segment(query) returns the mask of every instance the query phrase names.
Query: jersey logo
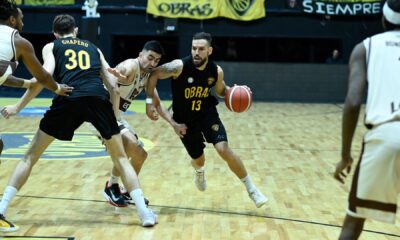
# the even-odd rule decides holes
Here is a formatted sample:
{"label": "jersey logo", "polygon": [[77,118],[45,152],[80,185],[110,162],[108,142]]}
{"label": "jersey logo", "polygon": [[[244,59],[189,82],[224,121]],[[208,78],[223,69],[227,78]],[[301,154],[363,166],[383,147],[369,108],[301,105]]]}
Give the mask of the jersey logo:
{"label": "jersey logo", "polygon": [[187,79],[188,83],[193,83],[194,81],[195,80],[191,77],[190,77]]}
{"label": "jersey logo", "polygon": [[211,85],[215,82],[215,78],[211,77],[210,78],[209,77],[207,81],[209,85]]}
{"label": "jersey logo", "polygon": [[217,124],[215,124],[211,126],[211,129],[216,132],[219,130],[219,125]]}

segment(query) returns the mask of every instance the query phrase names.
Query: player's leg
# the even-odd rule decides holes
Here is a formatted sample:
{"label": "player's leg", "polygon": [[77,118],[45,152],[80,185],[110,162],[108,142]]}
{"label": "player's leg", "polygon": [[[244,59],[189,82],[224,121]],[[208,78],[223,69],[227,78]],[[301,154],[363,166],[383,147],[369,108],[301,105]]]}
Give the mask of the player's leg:
{"label": "player's leg", "polygon": [[349,240],[358,239],[363,229],[364,224],[365,220],[364,218],[359,218],[353,217],[347,214],[344,221],[339,239],[342,240]]}
{"label": "player's leg", "polygon": [[185,148],[192,159],[190,164],[194,167],[195,183],[196,187],[201,191],[205,191],[206,187],[205,168],[204,169],[205,161],[205,156],[203,151],[205,147],[203,135],[199,131],[195,131],[192,129],[188,129],[187,134],[181,140],[185,147]]}
{"label": "player's leg", "polygon": [[139,182],[137,175],[125,154],[122,141],[120,134],[117,134],[108,139],[105,140],[106,145],[115,166],[121,174],[122,181],[125,187],[129,191],[130,195],[135,203],[137,210],[143,226],[147,227],[154,226],[157,222],[157,216],[150,210],[146,206],[142,190],[141,190]]}
{"label": "player's leg", "polygon": [[5,189],[2,199],[0,203],[0,231],[7,232],[17,231],[18,227],[5,219],[4,215],[10,203],[17,193],[26,182],[29,176],[34,165],[35,165],[39,158],[45,150],[54,139],[55,138],[38,129],[33,139],[29,148],[23,158],[17,165],[9,181],[8,185]]}
{"label": "player's leg", "polygon": [[210,115],[204,120],[202,132],[207,142],[213,143],[216,150],[222,159],[226,161],[231,171],[242,181],[245,186],[250,198],[251,198],[257,207],[260,207],[265,204],[268,200],[258,189],[254,184],[249,176],[245,167],[242,161],[239,156],[234,153],[231,149],[228,144],[227,134],[223,124],[219,118],[218,114],[215,113]]}
{"label": "player's leg", "polygon": [[90,105],[87,110],[87,121],[91,122],[100,133],[104,140],[108,151],[112,159],[114,165],[121,174],[122,181],[132,197],[135,203],[137,211],[142,223],[142,226],[154,226],[157,222],[156,215],[149,209],[147,207],[144,200],[143,193],[141,189],[137,175],[127,157],[124,148],[118,125],[110,102],[97,98],[91,98],[88,102]]}

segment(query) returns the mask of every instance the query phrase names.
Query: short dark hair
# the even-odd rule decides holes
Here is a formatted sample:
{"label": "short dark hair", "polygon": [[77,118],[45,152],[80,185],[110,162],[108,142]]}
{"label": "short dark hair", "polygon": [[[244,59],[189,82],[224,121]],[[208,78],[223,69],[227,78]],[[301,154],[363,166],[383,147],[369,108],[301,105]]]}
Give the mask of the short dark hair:
{"label": "short dark hair", "polygon": [[[388,7],[395,12],[400,14],[400,0],[387,0]],[[388,30],[392,30],[400,28],[400,25],[398,24],[394,24],[388,21],[384,15],[383,16],[383,20],[385,29]]]}
{"label": "short dark hair", "polygon": [[210,33],[203,32],[199,32],[194,34],[192,40],[198,40],[202,39],[206,40],[209,44],[211,47],[212,43],[212,38]]}
{"label": "short dark hair", "polygon": [[8,20],[11,16],[13,16],[17,18],[19,13],[18,12],[18,8],[14,0],[0,0],[0,20],[4,21]]}
{"label": "short dark hair", "polygon": [[70,15],[66,14],[61,14],[63,15],[58,15],[54,18],[53,25],[53,32],[63,35],[67,34],[72,33],[76,25],[75,23],[75,19]]}
{"label": "short dark hair", "polygon": [[155,52],[161,55],[165,55],[165,52],[162,46],[159,41],[153,40],[149,41],[144,44],[143,50],[147,50],[148,51],[150,50]]}

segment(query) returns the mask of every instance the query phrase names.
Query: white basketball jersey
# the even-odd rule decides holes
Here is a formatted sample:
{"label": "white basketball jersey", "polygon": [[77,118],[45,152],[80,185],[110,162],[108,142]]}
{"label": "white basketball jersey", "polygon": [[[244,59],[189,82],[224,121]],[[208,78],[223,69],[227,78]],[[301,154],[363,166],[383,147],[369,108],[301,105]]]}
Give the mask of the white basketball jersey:
{"label": "white basketball jersey", "polygon": [[18,63],[16,60],[16,54],[14,40],[15,35],[18,31],[17,30],[5,25],[0,24],[0,86],[6,80],[7,76],[13,73],[13,72],[16,68]]}
{"label": "white basketball jersey", "polygon": [[400,45],[400,31],[389,31],[384,33],[378,34],[364,40],[363,42],[366,49],[367,74],[368,86],[368,93],[367,98],[365,123],[372,126],[395,120],[400,120]]}
{"label": "white basketball jersey", "polygon": [[132,83],[128,85],[124,85],[120,83],[119,82],[120,94],[120,104],[119,109],[124,112],[128,109],[131,103],[136,97],[138,95],[142,92],[150,75],[150,73],[145,73],[141,78],[141,74],[138,59],[134,59],[138,67],[138,71],[136,72],[134,77]]}

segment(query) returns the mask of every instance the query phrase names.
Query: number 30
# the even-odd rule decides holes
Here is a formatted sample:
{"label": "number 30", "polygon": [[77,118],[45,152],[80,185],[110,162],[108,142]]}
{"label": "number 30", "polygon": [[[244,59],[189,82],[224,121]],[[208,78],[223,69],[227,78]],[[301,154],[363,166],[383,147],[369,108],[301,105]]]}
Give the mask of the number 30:
{"label": "number 30", "polygon": [[79,51],[77,55],[74,50],[70,49],[67,49],[65,52],[65,56],[69,57],[69,62],[64,66],[69,70],[75,69],[78,65],[80,69],[85,70],[89,69],[90,67],[90,58],[88,52],[87,52],[83,50]]}

